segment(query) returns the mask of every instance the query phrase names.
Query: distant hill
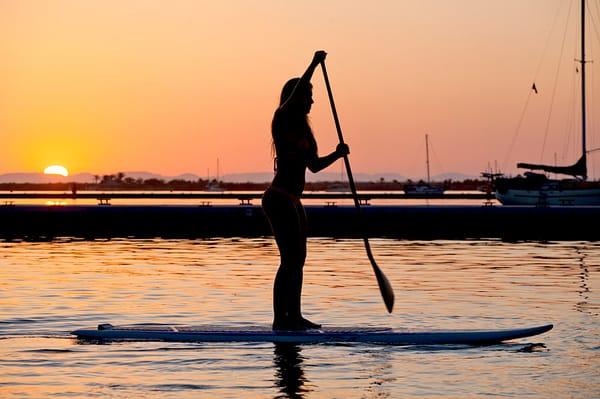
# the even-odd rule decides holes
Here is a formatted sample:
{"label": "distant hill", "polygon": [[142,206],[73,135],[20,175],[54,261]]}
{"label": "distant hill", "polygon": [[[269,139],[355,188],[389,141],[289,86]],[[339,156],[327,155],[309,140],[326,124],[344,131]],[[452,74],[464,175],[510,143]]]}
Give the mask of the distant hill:
{"label": "distant hill", "polygon": [[59,175],[48,175],[41,173],[9,173],[0,175],[0,183],[63,183],[67,182],[82,183],[91,183],[95,182],[93,174],[85,173],[76,174],[64,177]]}
{"label": "distant hill", "polygon": [[[0,174],[0,183],[96,183],[95,175],[90,173],[82,173],[70,175],[65,177],[58,175],[48,175],[41,173],[9,173],[5,174]],[[183,174],[175,176],[165,176],[158,174],[147,172],[125,172],[125,177],[130,177],[136,179],[143,179],[145,180],[154,178],[168,181],[176,179],[181,180],[196,181],[200,178],[194,174]]]}
{"label": "distant hill", "polygon": [[[93,183],[96,181],[94,175],[90,173],[81,173],[72,175],[65,177],[58,175],[48,175],[41,173],[8,173],[6,174],[0,174],[0,183]],[[273,172],[258,172],[254,173],[238,173],[226,174],[220,178],[223,182],[240,183],[245,183],[247,182],[258,183],[270,182],[273,177]],[[206,177],[188,173],[173,176],[169,176],[143,171],[135,171],[131,172],[123,172],[126,177],[130,177],[136,179],[158,179],[166,181],[177,180],[196,181],[201,178],[206,180]],[[402,182],[408,179],[406,176],[396,173],[390,172],[382,172],[380,173],[355,173],[353,178],[357,181],[366,182],[374,182],[379,181],[383,178],[387,182],[397,181]],[[326,181],[338,181],[342,178],[339,173],[324,173],[314,174],[309,171],[306,175],[307,181],[311,182]],[[478,177],[459,173],[446,173],[432,176],[432,181],[442,181],[450,179],[454,181],[461,181],[467,179],[474,179]],[[426,178],[424,177],[412,177],[411,180],[416,181]]]}
{"label": "distant hill", "polygon": [[[269,182],[273,179],[274,173],[272,172],[264,172],[260,173],[247,173],[227,174],[222,177],[222,180],[226,182],[238,183],[253,182]],[[356,173],[352,175],[356,181],[379,181],[382,177],[387,181],[391,181],[395,180],[402,181],[407,179],[404,176],[396,173],[377,173],[373,174],[361,173]],[[307,181],[311,182],[324,181],[340,181],[342,176],[338,173],[321,173],[315,174],[307,171],[306,177]],[[343,180],[348,180],[345,176]]]}

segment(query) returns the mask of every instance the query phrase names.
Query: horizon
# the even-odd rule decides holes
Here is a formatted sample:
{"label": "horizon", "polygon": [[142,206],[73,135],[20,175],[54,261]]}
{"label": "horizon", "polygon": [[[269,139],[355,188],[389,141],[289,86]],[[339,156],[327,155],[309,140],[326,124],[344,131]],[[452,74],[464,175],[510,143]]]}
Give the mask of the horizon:
{"label": "horizon", "polygon": [[[77,173],[66,176],[54,174],[47,174],[40,172],[18,172],[0,173],[0,184],[37,184],[60,183],[94,184],[94,177],[115,176],[119,173],[123,173],[124,178],[129,177],[147,179],[157,178],[166,181],[178,179],[193,181],[197,179],[205,180],[214,180],[217,176],[203,176],[188,172],[171,175],[165,175],[148,171],[127,171],[107,174],[97,174],[86,172]],[[366,173],[355,170],[354,175],[356,181],[371,182],[377,181],[383,178],[386,182],[420,181],[426,180],[426,176],[407,176],[394,172],[384,172]],[[260,183],[269,182],[272,178],[273,172],[265,171],[259,172],[229,173],[219,176],[219,181],[226,183]],[[447,180],[459,181],[466,180],[486,180],[479,175],[470,175],[458,172],[451,172],[432,175],[431,182],[441,182]],[[339,182],[347,181],[347,177],[333,172],[323,172],[321,173],[307,173],[307,182]],[[193,176],[192,180],[188,178]]]}
{"label": "horizon", "polygon": [[[383,170],[407,176],[422,176],[425,169],[425,134],[429,134],[432,175],[458,172],[475,176],[492,166],[511,176],[522,172],[515,167],[519,161],[570,164],[577,160],[580,143],[575,91],[578,76],[572,59],[579,57],[577,30],[578,3],[550,0],[480,2],[469,0],[430,3],[383,1],[375,7],[336,1],[324,3],[309,1],[292,9],[272,0],[253,5],[180,0],[169,5],[132,0],[125,2],[54,2],[43,8],[24,2],[0,3],[0,53],[6,62],[0,72],[4,96],[0,100],[0,137],[4,145],[0,174],[17,170],[40,171],[50,165],[64,165],[72,175],[92,170],[102,175],[121,170],[153,170],[162,175],[195,174],[199,176],[215,175],[219,159],[221,174],[252,173],[272,167],[269,125],[283,81],[303,73],[316,49],[328,51],[327,64],[344,134],[351,148],[350,161],[357,173],[376,174]],[[322,155],[334,149],[337,140],[321,72],[318,68],[313,78],[315,103],[310,117]],[[589,75],[588,149],[600,146],[600,117],[593,101],[600,88],[600,79],[592,79],[599,63],[586,64]],[[587,48],[590,59],[600,52],[600,4],[590,3]],[[597,153],[589,153],[589,179],[599,178]],[[334,174],[340,167],[338,162],[325,171]],[[532,82],[539,92],[532,95]]]}

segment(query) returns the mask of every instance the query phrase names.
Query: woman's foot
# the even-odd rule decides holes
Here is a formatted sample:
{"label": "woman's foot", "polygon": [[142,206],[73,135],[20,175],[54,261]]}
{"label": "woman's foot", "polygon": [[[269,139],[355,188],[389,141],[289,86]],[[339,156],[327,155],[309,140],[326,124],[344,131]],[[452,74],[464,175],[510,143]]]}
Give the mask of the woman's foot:
{"label": "woman's foot", "polygon": [[274,321],[272,326],[273,330],[301,331],[305,330],[316,329],[322,328],[320,324],[314,323],[302,317],[298,320],[294,320]]}
{"label": "woman's foot", "polygon": [[302,326],[303,324],[306,329],[319,329],[323,326],[320,324],[314,323],[303,317],[302,318],[301,320]]}

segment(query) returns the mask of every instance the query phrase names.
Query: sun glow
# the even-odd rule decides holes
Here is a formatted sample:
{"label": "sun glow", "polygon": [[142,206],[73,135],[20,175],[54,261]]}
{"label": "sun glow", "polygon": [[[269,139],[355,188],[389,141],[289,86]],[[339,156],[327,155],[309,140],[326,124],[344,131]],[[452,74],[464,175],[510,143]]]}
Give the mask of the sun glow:
{"label": "sun glow", "polygon": [[65,176],[65,177],[69,175],[69,174],[66,168],[62,166],[58,165],[51,165],[53,166],[49,166],[44,169],[44,174],[52,174]]}

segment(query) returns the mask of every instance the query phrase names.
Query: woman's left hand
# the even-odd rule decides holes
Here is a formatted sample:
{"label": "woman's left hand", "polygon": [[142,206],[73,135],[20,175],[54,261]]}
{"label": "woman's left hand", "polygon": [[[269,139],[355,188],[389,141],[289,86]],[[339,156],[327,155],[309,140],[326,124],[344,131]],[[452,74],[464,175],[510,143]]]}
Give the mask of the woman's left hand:
{"label": "woman's left hand", "polygon": [[325,51],[321,50],[317,51],[316,51],[313,57],[312,64],[316,66],[325,61],[327,54]]}
{"label": "woman's left hand", "polygon": [[339,156],[340,157],[346,156],[346,155],[350,154],[349,146],[348,145],[344,143],[339,143],[336,148],[336,152]]}

